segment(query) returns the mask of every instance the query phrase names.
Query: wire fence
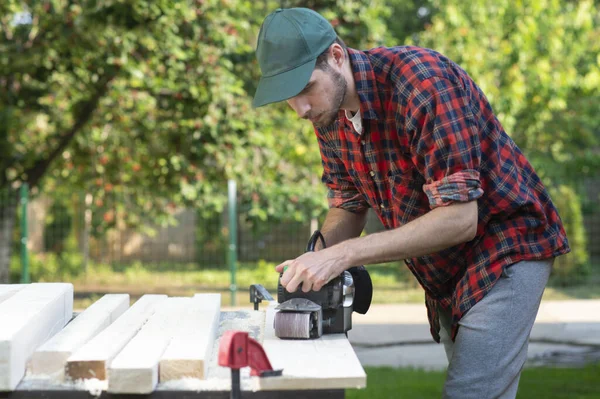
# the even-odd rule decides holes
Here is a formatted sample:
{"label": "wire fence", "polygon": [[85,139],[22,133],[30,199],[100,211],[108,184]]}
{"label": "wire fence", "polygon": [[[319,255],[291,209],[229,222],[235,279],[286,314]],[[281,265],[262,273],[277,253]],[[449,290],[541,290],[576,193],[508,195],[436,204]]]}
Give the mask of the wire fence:
{"label": "wire fence", "polygon": [[[19,236],[14,234],[14,228],[17,217],[17,204],[18,198],[17,194],[14,190],[4,189],[0,191],[0,262],[8,263],[11,259],[13,247],[19,248],[20,241]],[[4,268],[0,268],[0,281],[8,281],[8,271]]]}
{"label": "wire fence", "polygon": [[[65,200],[58,201],[47,197],[40,197],[30,202],[27,208],[28,242],[29,251],[33,254],[75,252],[81,253],[83,261],[111,264],[128,264],[133,262],[152,263],[196,263],[199,268],[210,268],[226,266],[230,236],[227,209],[207,219],[194,209],[175,209],[169,212],[172,220],[168,225],[160,225],[147,221],[131,227],[125,219],[130,211],[122,207],[118,197],[104,201],[101,208],[92,209],[84,193]],[[296,256],[303,251],[311,231],[310,219],[306,222],[269,222],[268,228],[261,228],[259,233],[252,225],[244,224],[242,214],[238,213],[237,227],[237,259],[241,262],[251,262],[262,260],[275,262],[287,257]]]}
{"label": "wire fence", "polygon": [[[73,274],[85,273],[90,264],[104,264],[116,269],[137,262],[147,265],[160,264],[166,269],[179,269],[183,264],[192,265],[196,269],[226,268],[231,237],[227,209],[209,218],[203,217],[195,209],[175,209],[171,211],[172,223],[166,226],[145,222],[131,226],[125,221],[131,210],[126,208],[117,196],[95,205],[87,193],[74,193],[70,197],[58,199],[41,195],[23,205],[19,198],[27,195],[26,191],[5,190],[0,192],[0,243],[10,242],[12,245],[0,245],[0,259],[11,259],[14,268],[27,261],[27,256],[61,256],[59,267],[72,269]],[[266,221],[258,230],[255,225],[245,223],[243,212],[238,211],[234,238],[236,255],[238,263],[278,262],[295,257],[304,252],[307,240],[316,226],[316,220],[311,220],[309,214],[302,222],[286,221]],[[596,265],[600,259],[600,213],[592,200],[584,219],[590,262]],[[366,232],[376,231],[382,228],[375,216],[371,213]],[[22,237],[24,232],[28,233],[26,239],[26,251]],[[598,193],[592,191],[592,198],[597,198]]]}

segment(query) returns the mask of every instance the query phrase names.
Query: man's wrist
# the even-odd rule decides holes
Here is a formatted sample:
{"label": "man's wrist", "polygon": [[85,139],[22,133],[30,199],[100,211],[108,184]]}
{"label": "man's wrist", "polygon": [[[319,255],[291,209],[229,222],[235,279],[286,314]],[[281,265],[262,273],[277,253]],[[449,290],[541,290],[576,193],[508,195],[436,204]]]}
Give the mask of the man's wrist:
{"label": "man's wrist", "polygon": [[338,252],[342,269],[340,273],[348,269],[353,266],[355,262],[355,258],[353,249],[351,245],[348,245],[355,239],[350,239],[352,240],[347,240],[337,246],[339,246]]}

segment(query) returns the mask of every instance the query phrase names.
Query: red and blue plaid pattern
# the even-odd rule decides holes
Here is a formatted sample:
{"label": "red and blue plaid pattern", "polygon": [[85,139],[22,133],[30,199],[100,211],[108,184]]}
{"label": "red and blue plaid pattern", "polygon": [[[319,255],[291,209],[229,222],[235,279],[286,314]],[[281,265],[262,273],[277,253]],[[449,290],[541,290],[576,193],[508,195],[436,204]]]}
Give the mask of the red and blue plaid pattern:
{"label": "red and blue plaid pattern", "polygon": [[350,58],[361,106],[363,133],[359,135],[341,111],[335,123],[328,127],[316,129],[324,170],[322,179],[329,189],[328,198],[330,206],[357,212],[373,207],[386,229],[398,228],[434,208],[457,202],[478,200],[478,228],[475,240],[430,255],[406,260],[407,265],[425,290],[432,336],[439,343],[438,306],[451,310],[453,324],[452,339],[456,336],[460,318],[491,289],[505,267],[522,260],[543,259],[570,252],[568,241],[558,214],[538,176],[520,150],[502,128],[485,96],[464,70],[438,52],[417,47],[404,46],[391,48],[377,48],[365,52],[349,49]]}

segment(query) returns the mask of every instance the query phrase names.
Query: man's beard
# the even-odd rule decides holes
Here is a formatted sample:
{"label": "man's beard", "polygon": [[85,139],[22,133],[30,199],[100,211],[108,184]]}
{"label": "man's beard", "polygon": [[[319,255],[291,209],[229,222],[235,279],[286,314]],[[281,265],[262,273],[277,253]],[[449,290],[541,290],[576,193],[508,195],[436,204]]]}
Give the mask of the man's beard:
{"label": "man's beard", "polygon": [[320,119],[320,120],[313,124],[317,127],[325,127],[330,125],[334,123],[338,116],[341,106],[344,102],[347,90],[347,83],[342,74],[330,68],[327,72],[329,73],[333,81],[334,85],[334,92],[332,97],[332,101],[333,107],[330,111],[326,111]]}

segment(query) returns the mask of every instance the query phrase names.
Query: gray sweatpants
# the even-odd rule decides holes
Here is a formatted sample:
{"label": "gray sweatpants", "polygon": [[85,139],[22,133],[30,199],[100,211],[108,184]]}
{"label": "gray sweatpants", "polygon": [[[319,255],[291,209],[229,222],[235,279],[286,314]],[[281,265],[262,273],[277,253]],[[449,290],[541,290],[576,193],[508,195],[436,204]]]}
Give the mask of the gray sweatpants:
{"label": "gray sweatpants", "polygon": [[471,308],[461,319],[455,342],[451,341],[449,335],[451,319],[450,314],[440,309],[441,340],[444,345],[449,364],[442,398],[479,399],[497,398],[506,399],[516,397],[520,374],[527,357],[528,341],[533,324],[537,314],[543,292],[551,271],[553,259],[540,261],[525,261],[519,262],[505,269],[501,277],[483,299]]}

